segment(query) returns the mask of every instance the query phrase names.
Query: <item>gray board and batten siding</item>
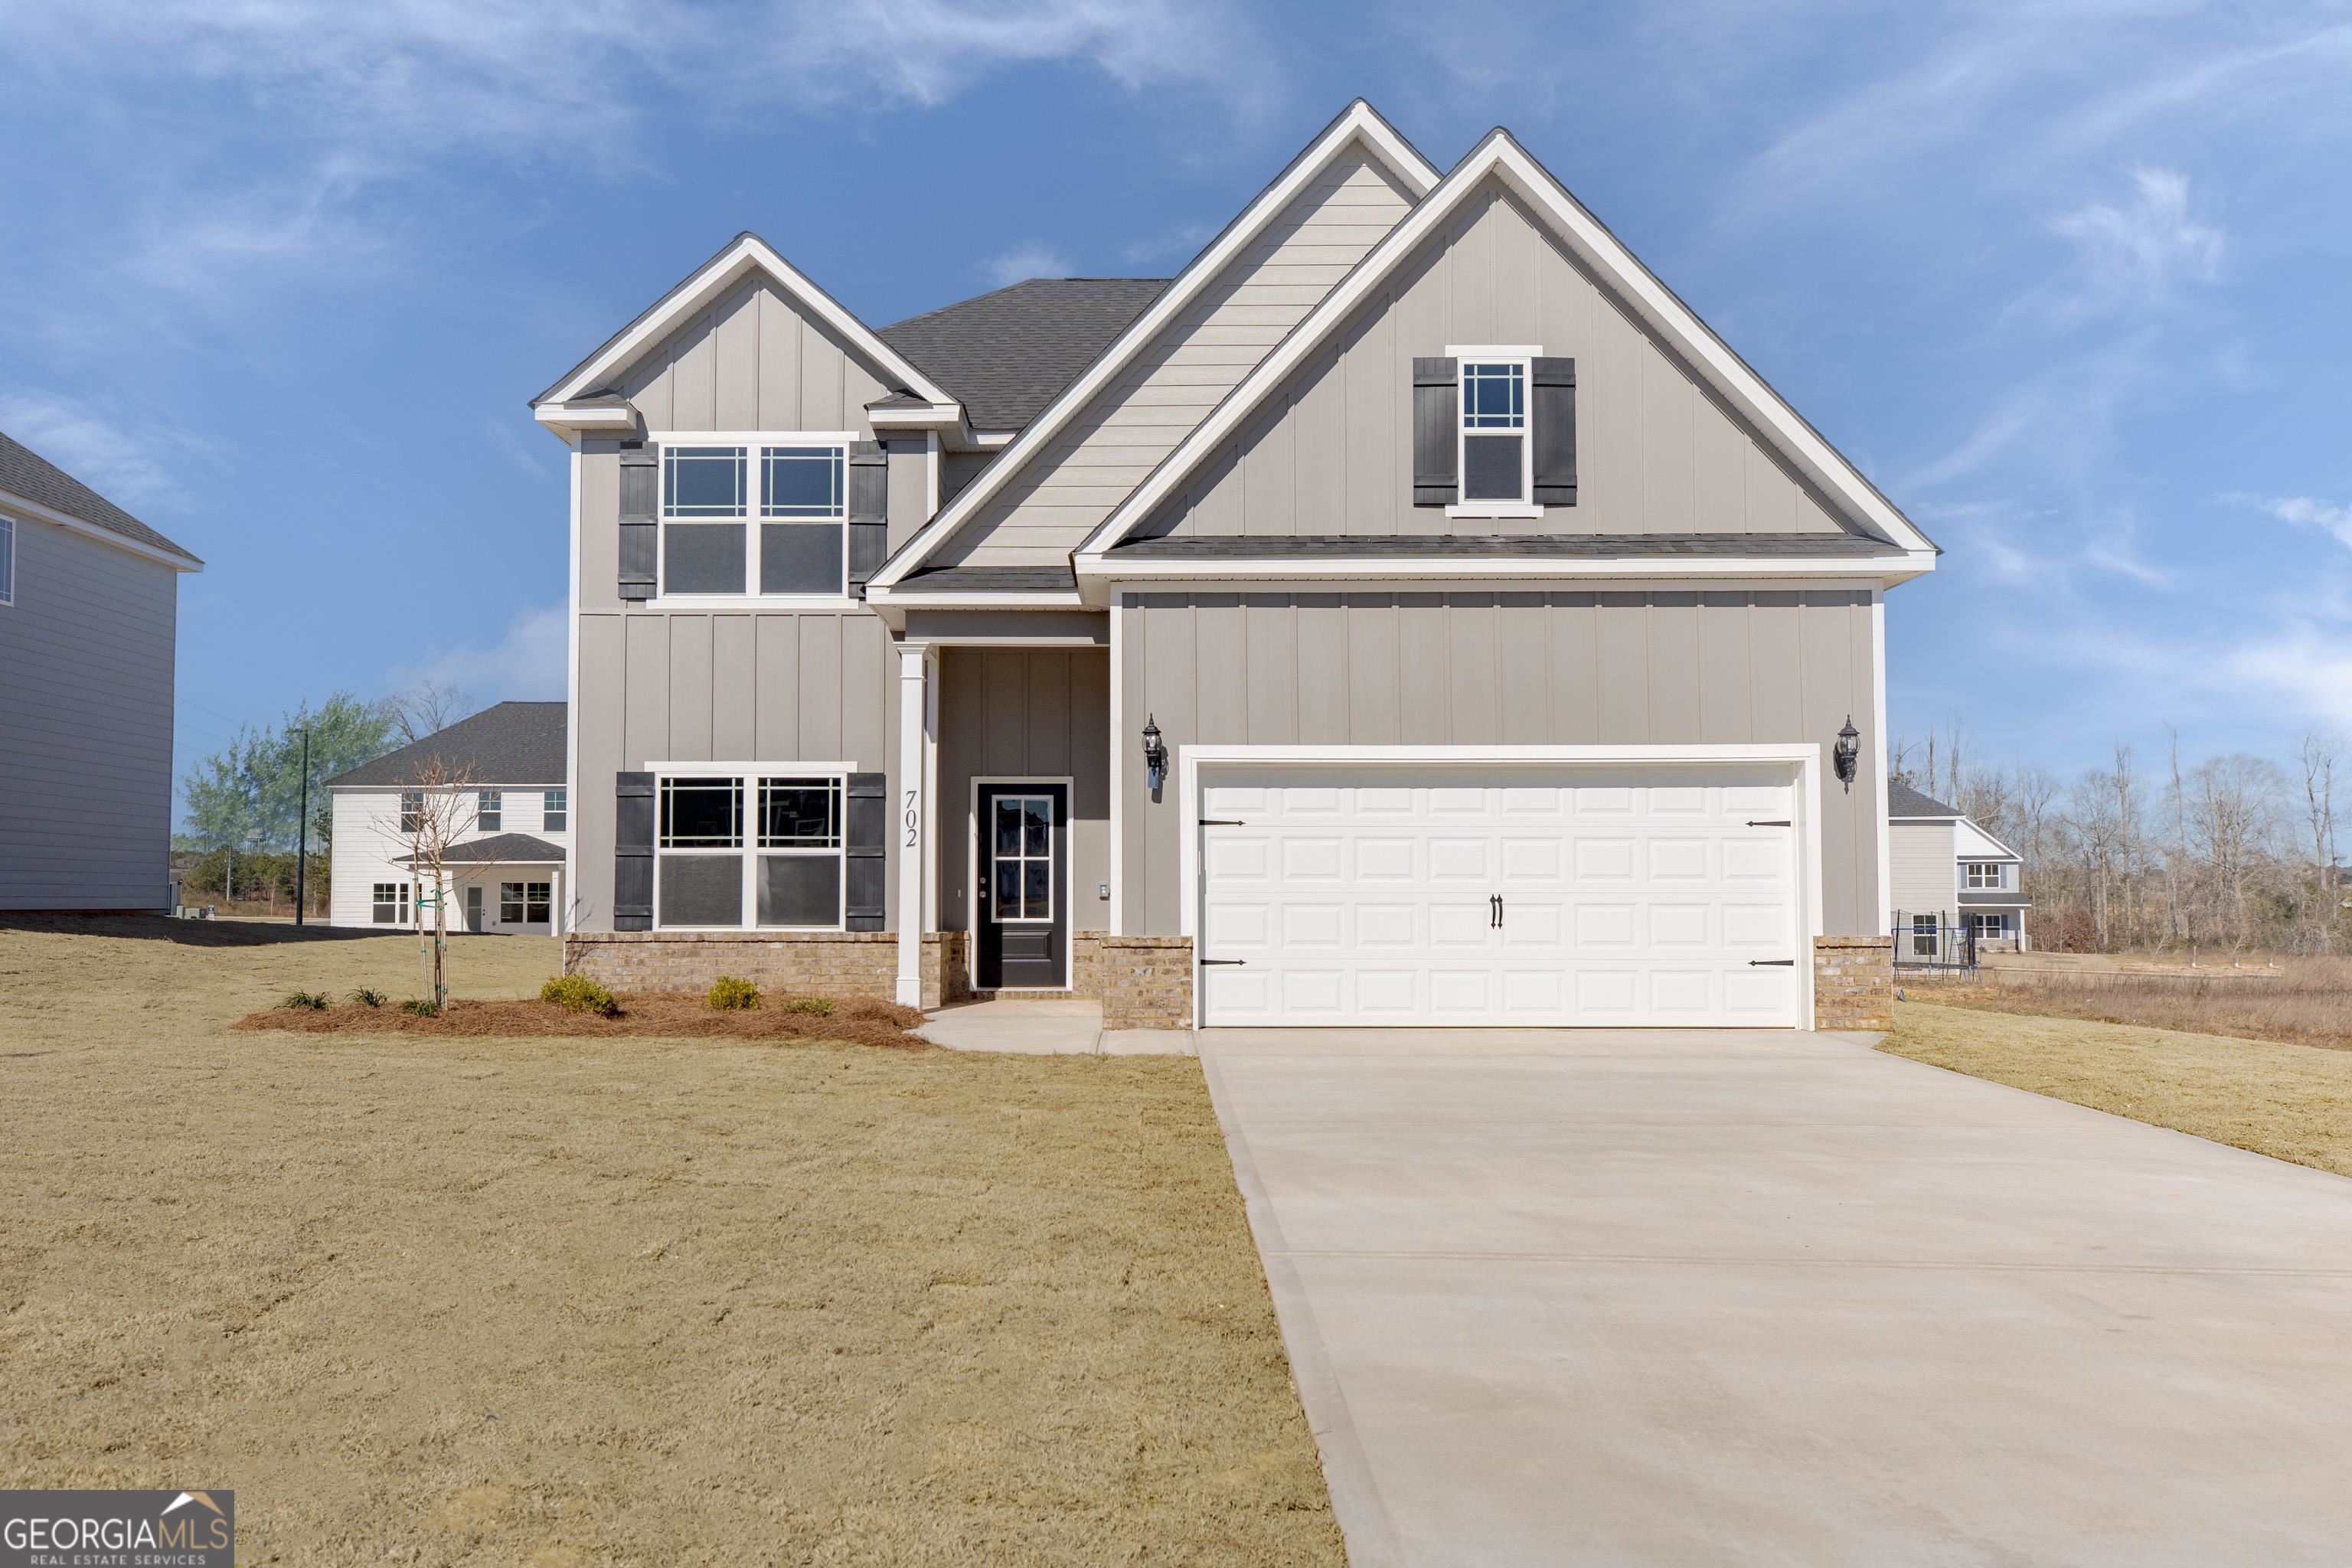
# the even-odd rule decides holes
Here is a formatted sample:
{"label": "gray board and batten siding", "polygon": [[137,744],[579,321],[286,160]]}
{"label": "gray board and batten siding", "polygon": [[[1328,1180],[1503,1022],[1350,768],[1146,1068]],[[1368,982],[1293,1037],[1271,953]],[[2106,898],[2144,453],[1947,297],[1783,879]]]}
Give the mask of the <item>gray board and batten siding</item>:
{"label": "gray board and batten siding", "polygon": [[[1118,610],[1123,711],[1133,724],[1152,714],[1170,744],[1451,745],[1815,742],[1823,747],[1822,912],[1828,933],[1871,934],[1878,923],[1876,795],[1866,768],[1848,793],[1834,781],[1827,750],[1849,714],[1866,726],[1874,705],[1873,612],[1868,590],[1747,589],[1624,592],[1127,593]],[[1139,767],[1123,770],[1123,930],[1140,935],[1179,931],[1181,806],[1172,787],[1154,804]]]}
{"label": "gray board and batten siding", "polygon": [[[1836,534],[1848,531],[1826,500],[1780,462],[1759,435],[1714,397],[1677,354],[1651,334],[1497,183],[1475,195],[1383,283],[1167,504],[1145,520],[1134,537],[1269,534],[1334,536],[1438,534]],[[1574,506],[1549,506],[1531,519],[1449,519],[1442,508],[1414,506],[1412,391],[1415,359],[1442,354],[1452,345],[1529,346],[1576,363],[1577,489]]]}

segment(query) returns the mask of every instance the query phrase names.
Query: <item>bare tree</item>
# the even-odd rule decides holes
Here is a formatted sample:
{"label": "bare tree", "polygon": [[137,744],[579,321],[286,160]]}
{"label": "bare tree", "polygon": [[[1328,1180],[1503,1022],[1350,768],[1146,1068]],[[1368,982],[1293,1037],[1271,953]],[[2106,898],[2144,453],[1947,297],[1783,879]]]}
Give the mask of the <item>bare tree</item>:
{"label": "bare tree", "polygon": [[2313,729],[2299,737],[2297,757],[2300,766],[2315,884],[2313,941],[2322,953],[2331,951],[2330,930],[2338,910],[2336,853],[2333,816],[2334,773],[2340,740]]}
{"label": "bare tree", "polygon": [[475,710],[472,701],[454,685],[426,678],[404,691],[383,700],[383,710],[404,744],[412,744],[441,731]]}
{"label": "bare tree", "polygon": [[450,893],[449,853],[457,841],[473,829],[478,799],[478,781],[471,767],[435,756],[410,769],[407,786],[400,790],[396,818],[383,826],[407,846],[418,931],[431,1003],[436,1012],[446,1009],[448,999],[446,966]]}

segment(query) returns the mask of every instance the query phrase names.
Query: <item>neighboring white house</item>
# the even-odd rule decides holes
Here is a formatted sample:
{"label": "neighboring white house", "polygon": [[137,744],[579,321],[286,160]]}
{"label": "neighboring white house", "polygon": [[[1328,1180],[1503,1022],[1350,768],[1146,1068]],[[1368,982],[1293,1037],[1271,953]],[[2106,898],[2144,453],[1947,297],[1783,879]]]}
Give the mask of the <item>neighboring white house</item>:
{"label": "neighboring white house", "polygon": [[414,929],[430,915],[419,902],[426,892],[407,864],[412,846],[403,821],[404,805],[414,808],[416,771],[437,759],[471,783],[459,806],[457,843],[447,862],[452,868],[450,929],[485,932],[554,934],[562,928],[565,858],[571,837],[566,766],[566,708],[562,702],[508,700],[327,782],[333,799],[331,925]]}
{"label": "neighboring white house", "polygon": [[1895,779],[1888,784],[1892,898],[1898,943],[1907,931],[1964,926],[1975,933],[1979,950],[2021,952],[2027,947],[2021,915],[2032,900],[2021,892],[2019,856],[1963,813]]}

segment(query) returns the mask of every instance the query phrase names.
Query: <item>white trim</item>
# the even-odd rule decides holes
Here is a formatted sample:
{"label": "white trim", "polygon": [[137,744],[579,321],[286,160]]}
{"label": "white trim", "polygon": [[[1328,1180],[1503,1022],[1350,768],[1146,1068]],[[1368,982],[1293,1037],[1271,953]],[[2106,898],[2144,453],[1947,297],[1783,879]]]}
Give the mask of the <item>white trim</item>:
{"label": "white trim", "polygon": [[902,1006],[921,1006],[920,965],[923,942],[923,861],[930,855],[930,801],[924,784],[925,721],[929,702],[930,649],[917,642],[899,646],[898,777],[894,781],[890,829],[898,859],[898,924],[896,999]]}
{"label": "white trim", "polygon": [[[570,527],[568,542],[567,675],[565,758],[566,821],[562,885],[566,900],[576,895],[579,835],[570,828],[570,818],[583,804],[578,784],[581,700],[581,607],[580,597],[582,483],[583,454],[576,441],[569,442]],[[560,928],[566,933],[577,927],[577,914],[567,907]]]}
{"label": "white trim", "polygon": [[1339,577],[1371,584],[1388,579],[1410,586],[1425,586],[1432,579],[1456,580],[1631,578],[1685,579],[1732,578],[1838,580],[1835,586],[1900,584],[1930,570],[1933,563],[1917,555],[1642,557],[1401,557],[1122,559],[1080,558],[1076,564],[1082,593],[1093,589],[1092,602],[1100,605],[1108,584],[1172,581],[1279,580],[1313,584]]}
{"label": "white trim", "polygon": [[1846,460],[1507,134],[1498,128],[1467,156],[1364,258],[1112,513],[1075,554],[1080,573],[1166,500],[1363,301],[1429,238],[1489,174],[1496,177],[1549,225],[1584,266],[1597,273],[1647,327],[1667,341],[1733,408],[1772,439],[1774,446],[1811,480],[1900,545],[1914,574],[1933,569],[1934,546]]}
{"label": "white trim", "polygon": [[8,491],[0,491],[0,506],[21,521],[45,522],[173,568],[180,572],[196,574],[205,571],[204,563],[196,558],[149,544],[30,500]]}
{"label": "white trim", "polygon": [[633,405],[601,404],[579,406],[550,404],[535,407],[532,412],[535,422],[569,443],[577,437],[602,434],[626,435],[635,431],[638,416]]}
{"label": "white trim", "polygon": [[943,463],[942,444],[938,432],[932,431],[925,435],[926,468],[926,502],[924,517],[926,521],[939,511]]}
{"label": "white trim", "polygon": [[[1075,874],[1076,847],[1076,795],[1074,775],[1014,774],[1011,775],[973,775],[968,783],[967,930],[971,949],[967,958],[972,989],[977,991],[979,931],[982,920],[979,873],[981,830],[978,797],[982,785],[1060,785],[1063,789],[1064,835],[1066,848],[1062,870],[1061,908],[1070,911],[1070,885]],[[1070,991],[1074,986],[1076,922],[1073,910],[1066,920],[1062,984],[1051,986],[1009,986],[997,989]]]}
{"label": "white trim", "polygon": [[1124,935],[1124,782],[1126,767],[1123,687],[1124,654],[1120,627],[1123,595],[1113,594],[1110,605],[1108,635],[1109,730],[1108,784],[1109,812],[1108,880],[1111,893],[1107,929],[1111,935]]}
{"label": "white trim", "polygon": [[844,776],[862,770],[856,762],[789,759],[771,759],[750,761],[714,761],[696,759],[677,761],[648,761],[641,770],[657,773],[697,771],[708,775],[765,773],[773,777],[800,773],[841,773]]}
{"label": "white trim", "polygon": [[867,605],[906,608],[1085,608],[1087,604],[1078,590],[1030,591],[1026,590],[995,591],[971,590],[928,593],[918,590],[875,588],[869,581]]}
{"label": "white trim", "polygon": [[[744,764],[726,764],[698,762],[647,764],[655,775],[656,825],[654,845],[652,929],[657,931],[846,931],[848,780],[855,765],[772,761]],[[837,863],[835,921],[831,926],[765,926],[757,921],[758,862],[762,856],[794,855],[814,859],[829,854]],[[665,855],[690,858],[736,857],[741,860],[739,921],[730,926],[665,925],[661,917],[661,859]],[[798,850],[762,844],[758,785],[766,779],[813,779],[830,778],[837,789],[839,842],[830,849]],[[664,846],[661,841],[660,816],[663,784],[679,778],[731,780],[738,787],[742,826],[735,846]]]}
{"label": "white trim", "polygon": [[[642,609],[702,612],[764,609],[800,612],[835,612],[860,607],[860,601],[851,593],[849,521],[852,447],[863,438],[849,431],[667,431],[649,432],[645,440],[656,454],[657,497],[655,512],[659,565],[656,595],[638,605]],[[784,447],[824,447],[839,449],[840,510],[837,518],[768,517],[761,499],[766,450]],[[840,531],[841,585],[838,593],[762,593],[755,586],[761,579],[765,525],[831,526]],[[667,506],[668,462],[673,449],[697,447],[741,447],[744,467],[742,511],[732,517],[670,517]],[[688,527],[740,525],[745,528],[744,591],[738,593],[666,592],[667,535],[672,525]]]}
{"label": "white trim", "polygon": [[845,341],[852,349],[879,365],[912,393],[933,404],[956,404],[956,400],[755,235],[742,234],[685,280],[664,300],[538,400],[533,406],[565,403],[596,387],[753,271],[762,273]]}
{"label": "white trim", "polygon": [[1874,694],[1871,739],[1875,754],[1873,785],[1875,802],[1877,930],[1891,931],[1893,910],[1889,773],[1887,759],[1887,710],[1885,600],[1883,588],[1873,588],[1870,607]]}
{"label": "white trim", "polygon": [[1201,825],[1201,769],[1219,766],[1347,763],[1370,767],[1514,764],[1632,765],[1781,764],[1794,768],[1798,928],[1793,956],[1799,981],[1798,1027],[1811,1028],[1813,1017],[1813,938],[1824,933],[1821,853],[1824,819],[1820,747],[1792,742],[1522,745],[1190,745],[1178,748],[1180,849],[1180,934],[1192,938],[1194,1027],[1203,1026],[1197,910],[1203,889],[1199,860]]}
{"label": "white trim", "polygon": [[1435,169],[1360,98],[1351,104],[1184,269],[1093,363],[1010,442],[1003,458],[982,471],[874,575],[870,585],[887,587],[896,584],[982,510],[1034,455],[1042,450],[1190,306],[1235,258],[1244,254],[1275,218],[1345,151],[1360,143],[1401,179],[1417,200],[1441,184]]}
{"label": "white trim", "polygon": [[[1444,354],[1455,362],[1455,484],[1457,501],[1444,508],[1447,519],[1540,520],[1545,510],[1533,502],[1533,362],[1544,353],[1540,345],[1448,345]],[[1467,473],[1467,442],[1473,438],[1466,393],[1466,373],[1471,363],[1517,365],[1520,373],[1521,411],[1517,433],[1520,440],[1521,479],[1518,499],[1471,500],[1461,498]]]}
{"label": "white trim", "polygon": [[0,565],[5,565],[5,572],[0,572],[0,607],[14,607],[16,600],[16,583],[17,568],[16,521],[11,516],[0,515]]}

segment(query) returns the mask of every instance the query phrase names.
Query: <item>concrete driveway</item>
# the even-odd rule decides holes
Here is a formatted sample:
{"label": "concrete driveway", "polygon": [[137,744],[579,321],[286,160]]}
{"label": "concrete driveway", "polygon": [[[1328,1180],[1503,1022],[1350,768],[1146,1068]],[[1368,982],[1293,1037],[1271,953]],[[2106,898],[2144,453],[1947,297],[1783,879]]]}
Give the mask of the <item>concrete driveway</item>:
{"label": "concrete driveway", "polygon": [[1820,1034],[1209,1031],[1201,1048],[1354,1564],[2343,1563],[2352,1560],[2352,1182],[1880,1054],[1857,1038]]}

